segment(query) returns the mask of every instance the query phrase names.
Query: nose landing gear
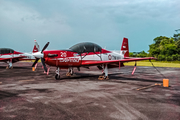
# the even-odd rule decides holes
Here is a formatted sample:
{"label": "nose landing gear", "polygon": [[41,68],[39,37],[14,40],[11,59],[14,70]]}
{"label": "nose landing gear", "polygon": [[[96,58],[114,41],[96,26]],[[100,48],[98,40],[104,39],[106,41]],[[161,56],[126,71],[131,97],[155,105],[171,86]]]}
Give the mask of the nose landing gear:
{"label": "nose landing gear", "polygon": [[56,73],[55,78],[56,80],[60,80],[60,71],[58,66],[55,72]]}

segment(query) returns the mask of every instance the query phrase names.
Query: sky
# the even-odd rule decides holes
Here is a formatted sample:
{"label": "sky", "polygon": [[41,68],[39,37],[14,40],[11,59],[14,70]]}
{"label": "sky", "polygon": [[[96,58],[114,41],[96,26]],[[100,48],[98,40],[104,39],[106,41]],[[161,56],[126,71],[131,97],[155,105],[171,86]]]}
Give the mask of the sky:
{"label": "sky", "polygon": [[35,38],[42,49],[47,42],[51,42],[50,43],[47,49],[49,50],[53,49],[54,50],[67,49],[76,44],[82,42],[91,42],[95,43],[99,45],[103,48],[110,50],[120,50],[123,38],[125,37],[129,39],[129,52],[139,52],[144,50],[146,53],[149,49],[149,45],[153,43],[153,39],[159,36],[164,36],[171,37],[177,32],[174,30],[180,29],[180,4],[179,0],[0,0],[0,48],[11,48],[17,51],[24,52],[32,52],[34,44],[34,40]]}

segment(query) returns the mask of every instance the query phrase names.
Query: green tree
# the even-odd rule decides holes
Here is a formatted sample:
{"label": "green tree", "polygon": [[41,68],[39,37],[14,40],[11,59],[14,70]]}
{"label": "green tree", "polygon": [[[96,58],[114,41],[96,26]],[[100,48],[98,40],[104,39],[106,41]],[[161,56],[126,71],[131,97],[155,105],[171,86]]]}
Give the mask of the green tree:
{"label": "green tree", "polygon": [[141,51],[138,55],[140,57],[147,57],[147,53],[145,51]]}
{"label": "green tree", "polygon": [[160,54],[160,50],[158,46],[154,44],[150,44],[152,45],[149,45],[149,51],[148,51],[151,56],[156,56]]}
{"label": "green tree", "polygon": [[176,41],[180,40],[180,33],[176,34],[173,35],[175,41]]}
{"label": "green tree", "polygon": [[178,54],[174,55],[172,55],[172,60],[174,61],[178,60]]}
{"label": "green tree", "polygon": [[178,55],[178,61],[180,61],[180,55]]}
{"label": "green tree", "polygon": [[129,56],[132,57],[133,57],[133,53],[131,52],[129,52]]}
{"label": "green tree", "polygon": [[164,55],[158,55],[158,60],[161,61],[165,61],[166,59]]}
{"label": "green tree", "polygon": [[[174,38],[170,37],[172,38],[169,38],[165,36],[159,36],[161,37],[156,37],[154,40],[155,44],[154,42],[153,44],[149,45],[149,51],[148,51],[150,55],[155,56],[161,55],[172,56],[172,55],[177,53],[178,50],[177,47],[178,46],[180,45],[179,41],[178,43],[175,41],[174,42]],[[175,44],[177,43],[177,45]]]}
{"label": "green tree", "polygon": [[[177,47],[177,53],[180,54],[180,33],[175,34],[173,35],[175,42],[175,43]],[[176,31],[176,32],[180,31],[180,29],[179,29],[177,30]]]}
{"label": "green tree", "polygon": [[162,40],[166,39],[170,39],[168,37],[164,36],[158,36],[160,37],[156,37],[153,41],[154,41],[156,46],[158,47]]}
{"label": "green tree", "polygon": [[168,44],[166,45],[167,47],[167,51],[166,55],[172,56],[172,55],[177,53],[177,49],[175,44]]}
{"label": "green tree", "polygon": [[172,61],[172,57],[171,56],[167,56],[166,59],[168,61]]}
{"label": "green tree", "polygon": [[180,54],[180,40],[176,41],[175,46],[176,44],[177,49],[177,53]]}

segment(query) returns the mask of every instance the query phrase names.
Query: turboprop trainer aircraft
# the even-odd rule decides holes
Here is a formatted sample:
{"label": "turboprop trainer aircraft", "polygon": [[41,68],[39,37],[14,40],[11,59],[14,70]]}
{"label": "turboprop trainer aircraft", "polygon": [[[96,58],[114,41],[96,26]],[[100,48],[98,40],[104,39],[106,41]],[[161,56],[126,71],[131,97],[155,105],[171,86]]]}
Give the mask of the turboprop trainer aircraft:
{"label": "turboprop trainer aircraft", "polygon": [[[34,60],[36,59],[33,55],[29,53],[25,53],[14,51],[13,49],[7,48],[0,48],[0,62],[4,62],[8,64],[8,67],[7,65],[6,69],[13,68],[12,63],[13,63],[24,60]],[[39,46],[38,46],[36,41],[35,40],[35,45],[33,51],[34,52],[36,52]]]}
{"label": "turboprop trainer aircraft", "polygon": [[129,56],[128,39],[124,37],[120,53],[118,53],[110,51],[103,49],[98,45],[93,43],[87,42],[80,43],[75,45],[71,47],[67,50],[52,50],[44,51],[48,46],[49,44],[49,42],[46,44],[42,50],[42,51],[32,53],[36,60],[31,67],[34,67],[40,58],[43,65],[44,71],[48,72],[47,71],[47,69],[46,64],[57,67],[55,78],[56,79],[60,79],[60,69],[68,69],[68,73],[65,75],[69,76],[73,74],[73,68],[76,67],[77,67],[79,71],[81,66],[82,67],[97,66],[101,71],[102,69],[104,74],[103,79],[108,79],[108,68],[117,67],[122,67],[124,62],[136,61],[145,60],[156,59],[152,57],[142,58],[130,58]]}

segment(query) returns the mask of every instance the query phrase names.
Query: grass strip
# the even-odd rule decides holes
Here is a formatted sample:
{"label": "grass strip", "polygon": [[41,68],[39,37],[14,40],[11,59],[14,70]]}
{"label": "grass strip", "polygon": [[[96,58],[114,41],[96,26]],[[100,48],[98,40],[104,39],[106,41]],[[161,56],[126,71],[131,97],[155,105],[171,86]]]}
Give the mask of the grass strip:
{"label": "grass strip", "polygon": [[[157,62],[151,62],[153,63],[155,67],[173,67],[180,68],[180,63],[171,63]],[[150,62],[138,61],[137,62],[137,66],[152,66],[152,64]],[[125,66],[134,66],[135,64],[135,62],[127,62],[129,63],[124,63]]]}

